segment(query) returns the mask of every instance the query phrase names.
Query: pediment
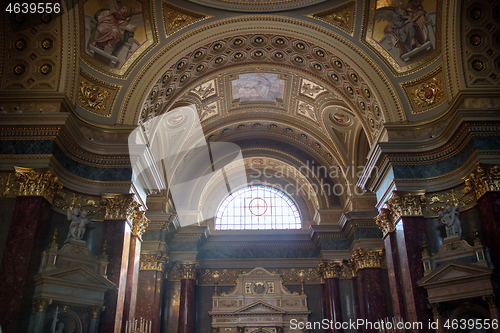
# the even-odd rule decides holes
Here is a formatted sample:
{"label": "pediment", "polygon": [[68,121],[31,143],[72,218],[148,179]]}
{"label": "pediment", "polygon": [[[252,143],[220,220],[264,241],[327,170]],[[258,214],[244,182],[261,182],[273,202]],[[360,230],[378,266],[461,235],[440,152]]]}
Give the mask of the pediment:
{"label": "pediment", "polygon": [[282,309],[265,302],[261,301],[257,301],[232,312],[235,314],[257,314],[255,313],[264,314],[262,313],[271,314],[285,314],[285,311]]}
{"label": "pediment", "polygon": [[244,275],[246,276],[261,276],[259,277],[266,276],[270,276],[275,277],[276,275],[272,273],[261,267],[257,267]]}
{"label": "pediment", "polygon": [[52,270],[43,272],[35,276],[35,280],[46,280],[71,282],[75,284],[92,285],[97,286],[109,289],[113,288],[115,284],[102,276],[87,266],[82,264],[80,265],[76,265],[65,267],[59,268]]}
{"label": "pediment", "polygon": [[431,273],[418,281],[416,282],[422,286],[428,286],[436,284],[447,283],[455,281],[463,281],[468,278],[473,278],[484,277],[492,274],[493,270],[492,268],[479,266],[474,264],[470,264],[454,261],[450,261],[443,264],[436,269]]}

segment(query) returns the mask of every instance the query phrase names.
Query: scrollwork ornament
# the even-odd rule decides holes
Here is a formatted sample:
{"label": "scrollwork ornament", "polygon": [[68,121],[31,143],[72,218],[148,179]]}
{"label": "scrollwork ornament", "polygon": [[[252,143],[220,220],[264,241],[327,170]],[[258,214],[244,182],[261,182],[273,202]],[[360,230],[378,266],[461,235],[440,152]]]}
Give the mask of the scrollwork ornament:
{"label": "scrollwork ornament", "polygon": [[134,210],[139,204],[134,200],[134,194],[121,194],[123,195],[115,194],[102,194],[101,203],[105,210],[105,219],[129,219],[133,216]]}
{"label": "scrollwork ornament", "polygon": [[89,108],[101,112],[106,110],[107,108],[108,101],[110,97],[110,93],[107,91],[102,89],[96,85],[91,84],[87,82],[81,81],[80,86],[78,93],[78,99],[80,103]]}
{"label": "scrollwork ornament", "polygon": [[386,205],[391,213],[392,217],[395,222],[402,216],[422,216],[423,212],[422,208],[425,206],[426,200],[425,191],[409,192],[398,191],[394,191],[393,195],[390,199],[386,201]]}
{"label": "scrollwork ornament", "polygon": [[132,234],[141,237],[149,223],[149,221],[145,216],[145,212],[140,210],[138,206],[132,210],[131,218],[130,216],[130,218],[132,222]]}
{"label": "scrollwork ornament", "polygon": [[391,215],[391,211],[387,208],[381,208],[380,211],[379,215],[375,218],[376,224],[378,225],[380,230],[382,230],[384,237],[389,233],[394,232],[395,228],[394,222]]}
{"label": "scrollwork ornament", "polygon": [[45,198],[52,204],[54,198],[62,189],[63,185],[63,181],[56,176],[51,169],[33,169],[27,168],[15,167],[15,176],[16,180],[19,184],[18,196],[42,196]]}

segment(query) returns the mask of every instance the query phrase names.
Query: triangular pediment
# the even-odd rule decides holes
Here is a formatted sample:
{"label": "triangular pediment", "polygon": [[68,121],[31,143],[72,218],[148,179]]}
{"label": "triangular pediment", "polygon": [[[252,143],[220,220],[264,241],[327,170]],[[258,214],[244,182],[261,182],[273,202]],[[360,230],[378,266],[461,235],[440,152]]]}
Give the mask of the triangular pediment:
{"label": "triangular pediment", "polygon": [[235,311],[234,310],[234,314],[254,314],[258,313],[261,314],[265,313],[272,314],[285,314],[284,310],[280,308],[259,300],[241,308]]}
{"label": "triangular pediment", "polygon": [[73,282],[75,284],[93,285],[110,289],[116,285],[87,266],[82,264],[80,265],[75,265],[66,267],[58,268],[48,271],[43,272],[35,276],[35,280],[45,280],[49,279],[69,282]]}
{"label": "triangular pediment", "polygon": [[434,271],[418,281],[416,282],[422,286],[429,286],[434,284],[445,283],[449,283],[453,281],[463,280],[469,278],[476,278],[480,276],[491,275],[493,269],[488,267],[484,267],[473,264],[462,263],[455,261],[450,261],[443,264],[436,269]]}
{"label": "triangular pediment", "polygon": [[256,267],[258,268],[255,268],[249,272],[244,275],[248,276],[269,276],[274,276],[276,275],[272,273],[261,267]]}

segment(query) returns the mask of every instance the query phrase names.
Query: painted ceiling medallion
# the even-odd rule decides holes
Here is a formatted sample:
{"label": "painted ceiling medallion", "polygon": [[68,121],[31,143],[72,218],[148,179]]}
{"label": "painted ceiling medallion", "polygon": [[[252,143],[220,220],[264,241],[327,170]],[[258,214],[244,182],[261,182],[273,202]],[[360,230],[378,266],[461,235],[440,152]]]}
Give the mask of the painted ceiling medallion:
{"label": "painted ceiling medallion", "polygon": [[351,119],[349,116],[342,112],[335,112],[331,114],[330,113],[329,117],[331,121],[335,124],[344,126],[350,124],[352,120]]}

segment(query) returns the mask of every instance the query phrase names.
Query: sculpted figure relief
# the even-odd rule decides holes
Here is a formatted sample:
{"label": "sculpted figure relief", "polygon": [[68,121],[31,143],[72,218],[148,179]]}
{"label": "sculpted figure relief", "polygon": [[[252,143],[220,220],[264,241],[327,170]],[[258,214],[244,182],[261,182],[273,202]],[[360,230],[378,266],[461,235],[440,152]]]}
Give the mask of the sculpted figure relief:
{"label": "sculpted figure relief", "polygon": [[462,231],[461,227],[461,223],[459,219],[459,214],[458,210],[462,207],[459,206],[451,207],[447,205],[443,211],[439,212],[441,224],[445,226],[446,228],[447,237],[455,236],[456,235],[461,236]]}
{"label": "sculpted figure relief", "polygon": [[84,236],[86,229],[86,225],[92,220],[88,217],[88,213],[86,210],[80,211],[79,207],[76,207],[72,209],[67,208],[67,217],[70,222],[70,225],[67,237],[65,243],[71,240],[81,240]]}

